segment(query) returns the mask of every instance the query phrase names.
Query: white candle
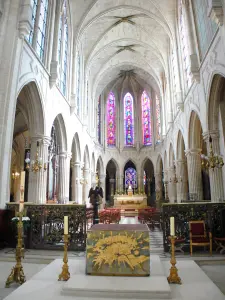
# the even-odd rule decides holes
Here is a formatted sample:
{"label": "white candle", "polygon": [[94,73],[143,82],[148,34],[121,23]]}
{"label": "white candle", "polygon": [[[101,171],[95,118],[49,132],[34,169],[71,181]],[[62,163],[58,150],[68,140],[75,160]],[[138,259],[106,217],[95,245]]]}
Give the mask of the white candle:
{"label": "white candle", "polygon": [[24,197],[25,181],[25,171],[22,171],[20,175],[20,202],[23,202],[24,201]]}
{"label": "white candle", "polygon": [[64,216],[64,233],[65,235],[68,234],[68,216]]}
{"label": "white candle", "polygon": [[175,222],[174,217],[170,217],[170,235],[173,236],[175,235]]}
{"label": "white candle", "polygon": [[22,212],[24,208],[24,202],[20,202],[19,205],[19,212]]}

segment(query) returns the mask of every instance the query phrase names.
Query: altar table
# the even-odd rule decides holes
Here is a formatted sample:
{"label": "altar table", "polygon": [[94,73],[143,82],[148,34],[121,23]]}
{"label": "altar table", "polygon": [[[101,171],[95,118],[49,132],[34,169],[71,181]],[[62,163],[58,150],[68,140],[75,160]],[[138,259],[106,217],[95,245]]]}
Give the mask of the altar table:
{"label": "altar table", "polygon": [[149,230],[147,225],[141,224],[95,224],[87,233],[86,260],[86,273],[90,275],[117,276],[150,276],[150,245]]}

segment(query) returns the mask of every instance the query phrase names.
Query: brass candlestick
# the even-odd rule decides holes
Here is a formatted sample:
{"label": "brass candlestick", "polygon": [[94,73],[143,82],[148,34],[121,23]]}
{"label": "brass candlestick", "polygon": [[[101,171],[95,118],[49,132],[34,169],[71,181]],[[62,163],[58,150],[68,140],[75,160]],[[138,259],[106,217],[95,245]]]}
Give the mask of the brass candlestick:
{"label": "brass candlestick", "polygon": [[19,212],[17,215],[19,219],[17,225],[18,238],[17,242],[16,251],[16,264],[13,268],[11,272],[6,281],[5,287],[9,287],[11,283],[15,282],[21,284],[23,284],[26,280],[23,269],[22,262],[21,262],[24,257],[23,238],[23,224],[22,220],[23,212]]}
{"label": "brass candlestick", "polygon": [[179,276],[178,275],[178,270],[175,265],[176,265],[175,250],[175,242],[176,236],[170,236],[169,238],[171,242],[171,258],[170,262],[172,266],[171,266],[170,270],[170,274],[167,278],[168,282],[170,283],[177,284],[181,284],[181,280]]}
{"label": "brass candlestick", "polygon": [[69,269],[68,264],[68,253],[67,249],[68,251],[69,240],[70,236],[68,234],[64,234],[64,255],[63,260],[64,264],[63,265],[61,274],[59,276],[58,280],[61,281],[61,280],[63,281],[67,281],[70,277]]}

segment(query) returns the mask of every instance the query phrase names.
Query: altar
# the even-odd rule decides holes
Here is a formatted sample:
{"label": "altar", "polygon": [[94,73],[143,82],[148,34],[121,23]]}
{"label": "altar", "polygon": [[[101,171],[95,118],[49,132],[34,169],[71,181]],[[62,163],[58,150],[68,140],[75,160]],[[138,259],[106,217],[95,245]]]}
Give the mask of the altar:
{"label": "altar", "polygon": [[86,274],[91,275],[118,276],[150,276],[150,243],[149,230],[146,224],[95,224],[87,231],[86,252]]}
{"label": "altar", "polygon": [[114,198],[114,207],[116,208],[127,209],[132,208],[136,209],[143,208],[147,206],[147,196],[142,194],[134,194],[130,195],[115,195]]}

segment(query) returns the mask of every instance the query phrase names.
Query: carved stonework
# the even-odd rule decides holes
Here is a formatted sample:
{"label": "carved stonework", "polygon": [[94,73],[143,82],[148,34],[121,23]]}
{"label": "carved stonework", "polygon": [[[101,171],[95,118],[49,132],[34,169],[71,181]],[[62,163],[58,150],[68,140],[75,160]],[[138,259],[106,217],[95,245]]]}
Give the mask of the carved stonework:
{"label": "carved stonework", "polygon": [[183,112],[184,112],[184,103],[183,102],[181,103],[177,103],[177,110]]}
{"label": "carved stonework", "polygon": [[19,29],[19,35],[22,39],[29,34],[32,28],[32,18],[31,20],[32,12],[32,6],[31,1],[27,0],[24,0],[24,2],[22,6],[21,4],[21,9],[20,14],[18,27]]}
{"label": "carved stonework", "polygon": [[209,2],[208,15],[212,20],[220,26],[224,25],[223,24],[223,16],[224,18],[223,7],[221,1],[222,0],[210,0]]}

